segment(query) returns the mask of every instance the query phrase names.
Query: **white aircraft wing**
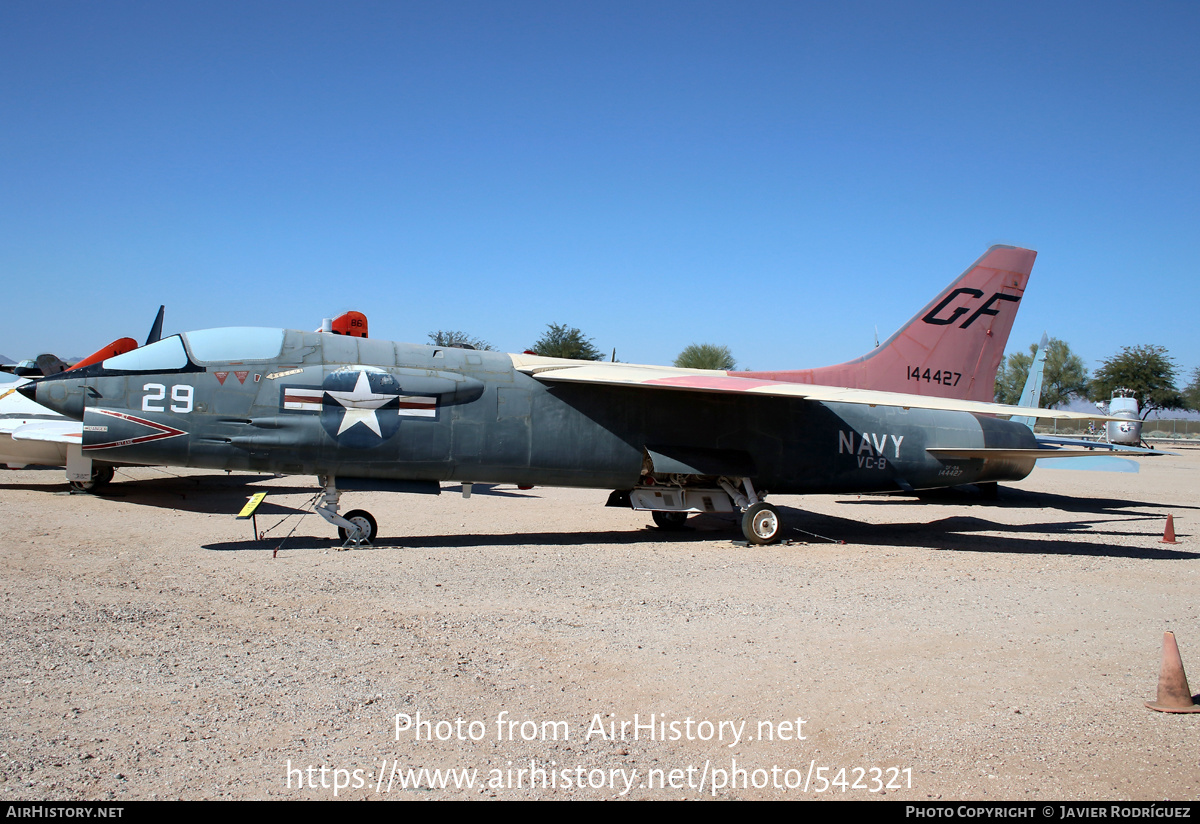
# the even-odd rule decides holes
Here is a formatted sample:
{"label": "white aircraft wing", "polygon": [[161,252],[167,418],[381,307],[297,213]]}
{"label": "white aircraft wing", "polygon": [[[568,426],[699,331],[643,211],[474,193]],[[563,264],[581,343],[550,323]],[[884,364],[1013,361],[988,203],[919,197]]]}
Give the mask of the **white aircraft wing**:
{"label": "white aircraft wing", "polygon": [[516,368],[542,382],[578,383],[703,392],[777,396],[816,401],[907,408],[957,411],[1001,416],[1024,415],[1050,419],[1109,420],[1113,418],[1093,413],[1081,413],[1047,409],[1034,409],[1000,404],[860,389],[821,386],[733,376],[722,371],[569,360],[527,355],[510,355]]}
{"label": "white aircraft wing", "polygon": [[28,382],[24,377],[0,382],[0,465],[16,468],[30,465],[57,466],[65,465],[69,446],[74,445],[77,450],[82,441],[82,423],[71,420],[29,400],[15,391],[15,387]]}
{"label": "white aircraft wing", "polygon": [[[82,423],[67,419],[62,420],[41,420],[26,422],[7,431],[14,441],[38,441],[80,444],[82,437]],[[6,431],[4,422],[0,422],[0,432]]]}
{"label": "white aircraft wing", "polygon": [[81,443],[82,423],[67,418],[28,399],[16,391],[16,387],[28,383],[27,379],[19,377],[0,383],[0,434],[7,434],[16,439],[53,441],[63,443]]}

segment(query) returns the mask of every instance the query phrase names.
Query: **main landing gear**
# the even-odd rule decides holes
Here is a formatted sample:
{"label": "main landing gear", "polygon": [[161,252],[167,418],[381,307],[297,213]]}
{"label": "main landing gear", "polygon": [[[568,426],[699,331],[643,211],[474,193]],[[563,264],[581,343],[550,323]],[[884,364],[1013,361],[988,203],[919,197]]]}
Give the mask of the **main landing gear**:
{"label": "main landing gear", "polygon": [[685,526],[689,513],[681,511],[659,511],[652,511],[652,518],[656,526],[666,531],[681,531]]}
{"label": "main landing gear", "polygon": [[328,522],[338,528],[339,538],[343,541],[342,549],[372,544],[378,534],[377,522],[372,515],[364,510],[354,510],[348,513],[344,517],[337,514],[340,492],[337,488],[335,478],[319,479],[324,487],[324,492],[315,510]]}
{"label": "main landing gear", "polygon": [[749,478],[741,479],[745,495],[724,477],[717,481],[742,512],[741,527],[744,536],[750,544],[761,545],[773,544],[779,539],[782,527],[782,523],[777,509],[759,496]]}
{"label": "main landing gear", "polygon": [[72,480],[68,482],[73,491],[89,493],[96,491],[111,481],[114,476],[114,468],[110,465],[92,466],[90,476],[87,480],[79,481]]}
{"label": "main landing gear", "polygon": [[778,539],[781,528],[781,523],[777,509],[773,505],[760,501],[747,509],[743,515],[741,524],[743,533],[749,543],[756,544],[772,544]]}
{"label": "main landing gear", "polygon": [[729,513],[740,511],[742,532],[748,542],[757,545],[773,544],[780,539],[782,524],[777,508],[761,499],[749,478],[718,478],[714,489],[710,476],[708,486],[690,485],[699,479],[694,476],[670,476],[661,480],[652,475],[646,475],[646,484],[621,494],[614,493],[613,505],[619,500],[628,502],[634,509],[650,511],[656,527],[668,531],[682,530],[689,515],[694,512]]}

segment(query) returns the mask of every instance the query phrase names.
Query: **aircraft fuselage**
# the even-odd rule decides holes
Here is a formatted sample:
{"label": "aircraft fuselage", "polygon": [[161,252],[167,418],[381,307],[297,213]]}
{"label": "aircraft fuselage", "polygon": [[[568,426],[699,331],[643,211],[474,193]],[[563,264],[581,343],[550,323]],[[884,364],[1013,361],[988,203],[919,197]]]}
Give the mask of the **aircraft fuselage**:
{"label": "aircraft fuselage", "polygon": [[237,343],[214,345],[219,329],[169,339],[94,366],[37,383],[36,401],[84,422],[83,450],[95,460],[354,478],[436,482],[445,481],[629,489],[644,482],[646,475],[741,476],[774,493],[848,492],[927,488],[1022,478],[1032,469],[1033,460],[936,460],[925,448],[1035,448],[1029,427],[972,413],[618,386],[549,384],[516,369],[509,355],[289,330],[255,330],[280,336],[276,354],[265,357],[212,357],[237,351]]}

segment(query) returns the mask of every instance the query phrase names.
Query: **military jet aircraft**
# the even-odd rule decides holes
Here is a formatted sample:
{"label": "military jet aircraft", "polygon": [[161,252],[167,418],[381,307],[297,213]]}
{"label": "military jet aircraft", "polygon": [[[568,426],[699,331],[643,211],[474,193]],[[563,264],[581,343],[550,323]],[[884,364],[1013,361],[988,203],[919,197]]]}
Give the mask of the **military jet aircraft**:
{"label": "military jet aircraft", "polygon": [[[611,489],[610,503],[650,511],[660,527],[679,527],[692,512],[740,512],[743,535],[754,544],[772,543],[780,537],[781,520],[766,493],[865,492],[918,489],[1023,478],[1044,455],[1028,426],[996,418],[1032,410],[974,401],[795,383],[711,371],[514,355],[273,328],[238,327],[175,335],[74,372],[50,376],[18,388],[23,395],[83,423],[82,454],[89,459],[317,476],[325,493],[316,509],[348,543],[373,540],[378,530],[374,517],[360,510],[338,515],[340,493],[357,488],[438,494],[441,482],[484,483]],[[1095,418],[1088,414],[1033,409],[1040,418]]]}

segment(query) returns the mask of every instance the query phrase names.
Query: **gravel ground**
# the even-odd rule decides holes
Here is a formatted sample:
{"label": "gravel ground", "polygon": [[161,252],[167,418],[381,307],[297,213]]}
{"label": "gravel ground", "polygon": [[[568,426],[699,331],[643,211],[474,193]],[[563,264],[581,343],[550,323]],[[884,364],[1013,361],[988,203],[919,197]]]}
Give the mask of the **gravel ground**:
{"label": "gravel ground", "polygon": [[[7,799],[112,800],[190,798],[779,798],[1075,800],[1196,800],[1200,794],[1200,716],[1154,714],[1142,705],[1155,695],[1163,630],[1175,631],[1185,662],[1200,679],[1200,557],[1194,535],[1200,488],[1200,449],[1176,457],[1145,461],[1137,475],[1040,469],[990,502],[957,493],[929,500],[867,496],[778,497],[793,545],[749,549],[732,523],[703,515],[681,534],[654,530],[644,514],[603,507],[603,491],[475,487],[470,500],[448,485],[440,497],[349,493],[342,505],[374,512],[384,536],[376,547],[338,553],[332,530],[316,515],[296,516],[312,496],[310,479],[129,468],[103,496],[69,495],[60,469],[0,473],[0,509],[5,527],[0,628],[3,635],[0,791]],[[265,542],[234,516],[249,494],[269,491],[258,520]],[[404,788],[410,770],[465,770],[443,790],[428,772]],[[1173,513],[1179,545],[1161,543],[1166,514]]]}

